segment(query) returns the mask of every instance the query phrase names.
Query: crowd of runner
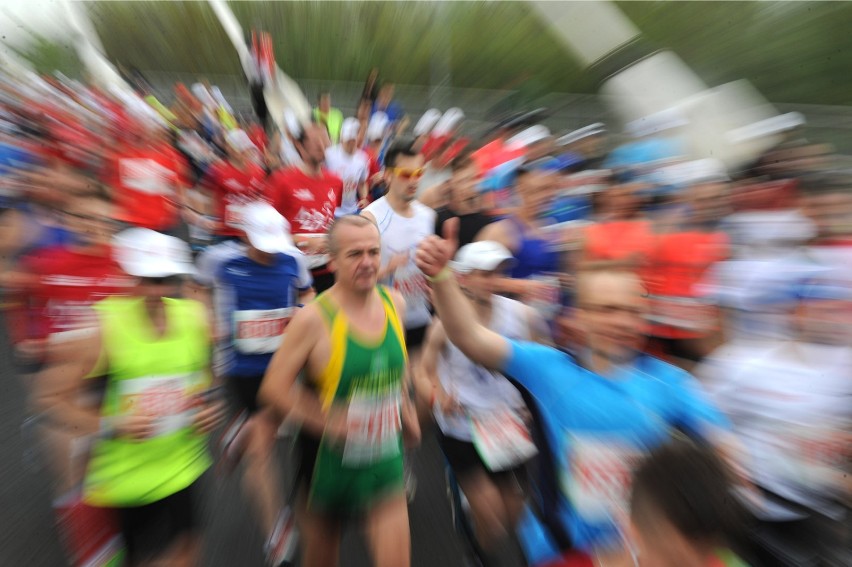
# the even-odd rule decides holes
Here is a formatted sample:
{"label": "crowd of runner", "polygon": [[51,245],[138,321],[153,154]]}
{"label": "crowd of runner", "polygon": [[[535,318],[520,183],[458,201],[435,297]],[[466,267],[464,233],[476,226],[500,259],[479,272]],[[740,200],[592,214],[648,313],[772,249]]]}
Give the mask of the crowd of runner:
{"label": "crowd of runner", "polygon": [[[713,159],[689,159],[679,143],[678,125],[658,124],[615,136],[599,123],[554,136],[540,111],[510,116],[478,140],[469,135],[462,109],[430,110],[410,122],[389,84],[366,88],[354,117],[345,117],[322,92],[308,124],[286,115],[284,132],[270,124],[265,108],[244,119],[211,84],[176,85],[166,105],[147,90],[128,96],[66,79],[0,76],[0,272],[4,318],[28,398],[24,435],[39,448],[51,473],[58,530],[71,565],[196,565],[201,559],[198,481],[208,469],[239,475],[251,518],[263,532],[268,565],[337,566],[344,525],[362,526],[374,566],[410,566],[409,506],[417,484],[410,463],[424,435],[436,436],[469,526],[469,563],[484,566],[517,565],[516,547],[530,566],[850,565],[852,558],[852,171],[829,147],[808,141],[798,119],[764,123],[781,142],[735,172]],[[296,463],[293,487],[283,483],[282,458]],[[281,436],[292,437],[294,451],[279,456]]]}

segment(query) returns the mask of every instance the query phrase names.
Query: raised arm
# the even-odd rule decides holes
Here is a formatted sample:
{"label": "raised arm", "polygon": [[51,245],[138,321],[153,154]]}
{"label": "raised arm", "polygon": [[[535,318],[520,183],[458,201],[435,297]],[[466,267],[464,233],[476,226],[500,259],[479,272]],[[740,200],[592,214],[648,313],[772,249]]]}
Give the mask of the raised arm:
{"label": "raised arm", "polygon": [[479,323],[472,305],[464,295],[447,265],[455,252],[457,240],[458,219],[450,219],[444,225],[445,240],[434,235],[427,237],[418,248],[416,259],[417,265],[432,282],[434,306],[442,322],[448,339],[473,361],[490,369],[501,371],[508,358],[510,350],[508,341]]}

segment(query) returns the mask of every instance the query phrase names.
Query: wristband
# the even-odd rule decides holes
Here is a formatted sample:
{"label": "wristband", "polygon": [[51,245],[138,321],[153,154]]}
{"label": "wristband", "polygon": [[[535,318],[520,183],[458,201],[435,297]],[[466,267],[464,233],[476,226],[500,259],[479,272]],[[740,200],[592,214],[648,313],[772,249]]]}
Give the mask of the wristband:
{"label": "wristband", "polygon": [[444,281],[450,278],[452,274],[450,269],[445,266],[437,275],[433,277],[425,274],[426,279],[430,282],[435,283],[439,282]]}

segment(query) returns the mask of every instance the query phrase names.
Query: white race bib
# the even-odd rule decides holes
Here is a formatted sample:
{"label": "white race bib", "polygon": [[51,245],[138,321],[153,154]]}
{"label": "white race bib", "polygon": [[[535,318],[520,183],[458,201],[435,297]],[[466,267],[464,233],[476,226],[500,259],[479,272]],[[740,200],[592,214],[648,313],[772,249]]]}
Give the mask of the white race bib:
{"label": "white race bib", "polygon": [[234,345],[237,351],[243,354],[267,354],[275,352],[281,343],[287,327],[292,316],[294,307],[264,310],[240,310],[234,312]]}
{"label": "white race bib", "polygon": [[347,417],[348,430],[343,455],[343,463],[347,465],[362,466],[385,460],[400,455],[401,415],[401,394],[397,392],[380,397],[354,396],[349,401]]}
{"label": "white race bib", "polygon": [[241,203],[228,203],[225,205],[223,223],[228,227],[241,229],[243,225],[243,214],[245,207],[245,205]]}
{"label": "white race bib", "polygon": [[629,510],[629,500],[633,468],[641,458],[641,453],[635,449],[626,445],[621,440],[590,434],[569,434],[566,439],[566,457],[568,466],[562,480],[563,489],[574,508],[584,521],[591,523],[603,523],[610,522],[621,528],[625,528]]}
{"label": "white race bib", "polygon": [[471,416],[472,441],[479,455],[490,471],[497,472],[509,469],[524,463],[537,454],[537,450],[533,442],[529,431],[520,416],[509,408],[504,408],[484,414]]}
{"label": "white race bib", "polygon": [[647,318],[654,323],[688,330],[701,331],[711,329],[716,322],[716,310],[713,305],[700,299],[674,296],[657,296],[650,296],[650,314]]}
{"label": "white race bib", "polygon": [[410,259],[409,263],[397,269],[393,276],[393,288],[401,294],[405,300],[407,310],[412,311],[418,309],[428,309],[427,305],[428,283],[423,274]]}
{"label": "white race bib", "polygon": [[191,403],[193,394],[199,385],[199,377],[197,373],[175,375],[144,377],[121,380],[117,382],[119,401],[119,415],[132,415],[137,414],[153,416],[155,420],[154,436],[166,435],[189,426],[192,422],[194,411]]}

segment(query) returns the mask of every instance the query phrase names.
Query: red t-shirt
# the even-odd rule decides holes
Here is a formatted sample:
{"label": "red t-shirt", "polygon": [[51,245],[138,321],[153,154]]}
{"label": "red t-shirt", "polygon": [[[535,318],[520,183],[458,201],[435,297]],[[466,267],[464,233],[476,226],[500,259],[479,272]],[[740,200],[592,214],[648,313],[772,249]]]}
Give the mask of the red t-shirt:
{"label": "red t-shirt", "polygon": [[213,164],[207,171],[202,182],[203,186],[212,191],[216,217],[222,222],[215,233],[225,236],[236,236],[242,233],[238,226],[241,221],[241,209],[245,204],[262,199],[266,174],[262,168],[253,162],[247,162],[242,170],[226,160],[222,160]]}
{"label": "red t-shirt", "polygon": [[343,192],[343,181],[324,169],[319,177],[309,176],[296,166],[276,171],[268,177],[265,194],[272,204],[287,220],[290,224],[292,234],[324,234],[334,220],[336,208],[340,206]]}
{"label": "red t-shirt", "polygon": [[119,211],[116,218],[135,226],[161,231],[171,228],[178,222],[177,211],[178,186],[186,186],[186,161],[180,154],[167,145],[154,148],[129,148],[116,154],[109,164],[110,169],[107,173],[108,180],[115,189],[115,198]]}
{"label": "red t-shirt", "polygon": [[113,258],[110,249],[106,248],[99,254],[85,254],[60,246],[40,250],[22,261],[22,267],[34,276],[33,288],[30,297],[30,321],[29,338],[45,338],[53,334],[82,329],[93,325],[95,316],[91,306],[96,302],[108,296],[126,294],[136,285],[135,279],[125,273]]}

